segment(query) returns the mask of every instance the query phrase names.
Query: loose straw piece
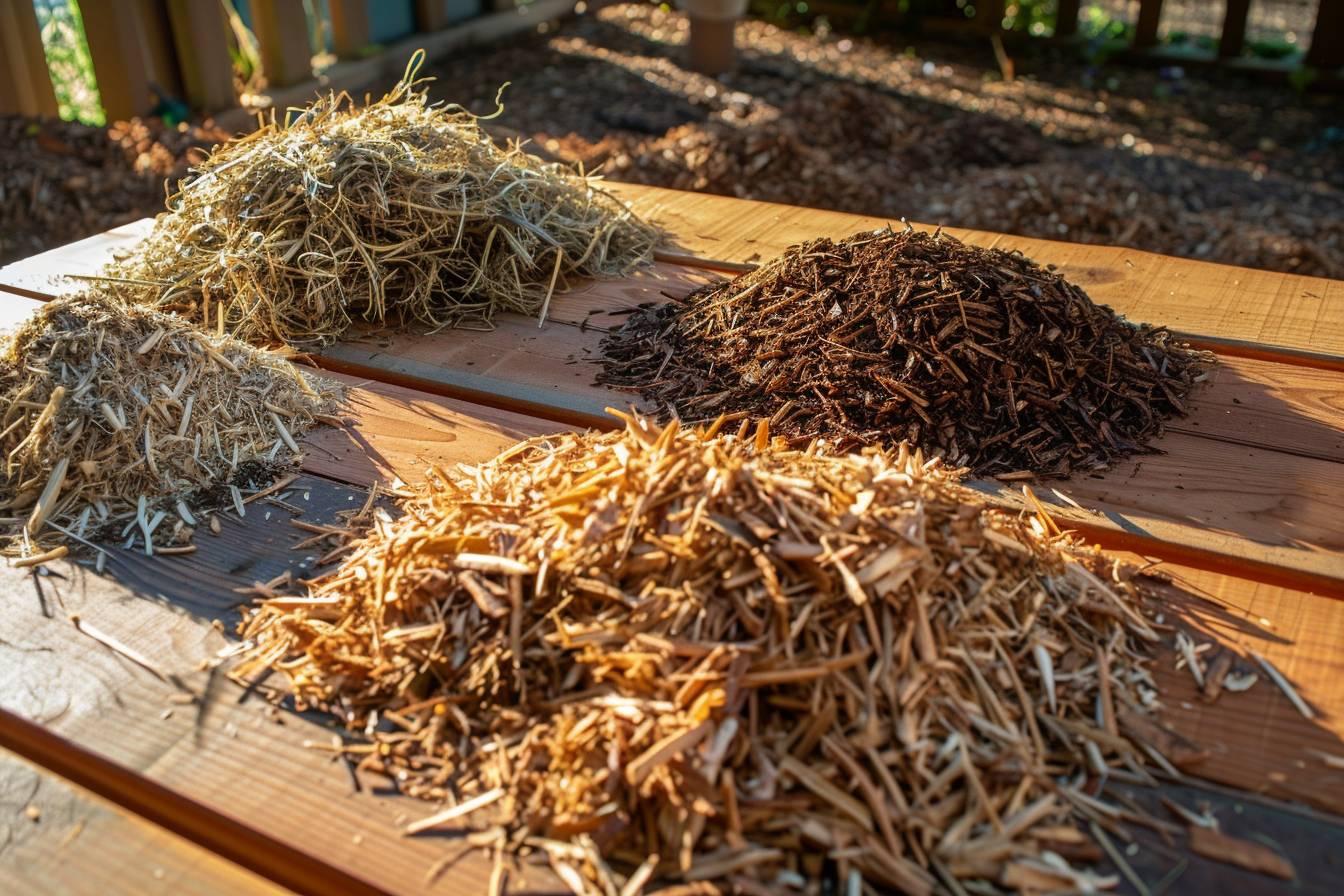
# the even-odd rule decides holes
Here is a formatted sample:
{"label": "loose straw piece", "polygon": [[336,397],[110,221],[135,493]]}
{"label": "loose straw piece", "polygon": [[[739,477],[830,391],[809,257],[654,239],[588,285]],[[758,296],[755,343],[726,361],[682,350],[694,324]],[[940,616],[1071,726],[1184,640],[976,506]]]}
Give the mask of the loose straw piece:
{"label": "loose straw piece", "polygon": [[412,835],[441,826],[464,817],[500,799],[505,793],[504,788],[495,788],[455,806],[407,825],[405,832]]}

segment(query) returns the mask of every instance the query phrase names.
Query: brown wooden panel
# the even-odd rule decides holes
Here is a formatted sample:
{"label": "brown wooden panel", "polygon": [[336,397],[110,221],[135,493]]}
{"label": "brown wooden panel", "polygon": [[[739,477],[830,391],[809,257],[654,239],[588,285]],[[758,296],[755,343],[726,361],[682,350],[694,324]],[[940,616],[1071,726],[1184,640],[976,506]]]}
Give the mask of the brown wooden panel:
{"label": "brown wooden panel", "polygon": [[0,749],[0,827],[5,828],[4,848],[0,853],[0,878],[17,893],[59,893],[71,896],[104,896],[109,893],[140,894],[147,896],[278,896],[289,891],[75,786],[46,770]]}
{"label": "brown wooden panel", "polygon": [[308,25],[302,0],[251,0],[253,28],[259,46],[263,68],[269,87],[275,88],[288,86],[311,79],[313,75],[311,59],[312,55],[308,37]]}
{"label": "brown wooden panel", "polygon": [[1305,60],[1307,65],[1325,69],[1337,68],[1344,65],[1344,0],[1320,0],[1310,45]]}
{"label": "brown wooden panel", "polygon": [[1058,0],[1056,14],[1056,21],[1054,36],[1059,37],[1067,37],[1076,34],[1079,14],[1080,0]]}
{"label": "brown wooden panel", "polygon": [[[196,690],[204,685],[197,666],[224,642],[199,619],[232,619],[239,597],[231,588],[292,570],[305,575],[311,571],[314,553],[287,550],[300,534],[290,527],[287,512],[259,501],[242,521],[228,520],[220,537],[199,535],[197,554],[153,560],[114,550],[107,580],[65,564],[54,569],[62,576],[36,580],[12,569],[0,573],[0,590],[15,597],[10,611],[0,622],[0,640],[21,648],[0,653],[4,679],[12,684],[0,701],[32,718],[48,720],[52,729],[210,808],[244,820],[262,834],[395,892],[417,892],[443,844],[395,836],[398,816],[413,817],[420,807],[389,797],[351,795],[345,772],[302,744],[327,738],[321,728],[287,715],[274,719],[231,685],[223,685],[199,732],[190,706],[161,719],[175,689],[75,632],[65,615],[77,611],[85,621],[153,659],[161,674],[174,673]],[[1193,571],[1173,570],[1201,586],[1215,603],[1201,606],[1207,637],[1249,644],[1272,658],[1322,714],[1315,722],[1285,711],[1285,700],[1262,683],[1248,695],[1230,695],[1194,714],[1180,702],[1181,677],[1164,657],[1156,673],[1173,688],[1172,721],[1184,734],[1209,745],[1215,759],[1201,772],[1216,781],[1309,800],[1336,809],[1344,798],[1344,782],[1333,779],[1312,750],[1343,756],[1344,695],[1338,686],[1336,637],[1344,626],[1344,603]],[[359,422],[359,430],[375,445],[384,431],[412,432],[422,418],[428,432],[444,414],[433,397],[402,394]],[[289,502],[305,508],[305,519],[319,521],[363,499],[358,492],[310,477],[294,484]],[[495,449],[489,439],[439,440],[440,463],[479,460]],[[444,893],[482,886],[487,869],[469,859],[444,876]],[[1303,762],[1302,775],[1278,781],[1273,775],[1282,761]],[[1172,595],[1173,614],[1191,600]],[[322,826],[303,821],[323,817]]]}
{"label": "brown wooden panel", "polygon": [[1135,27],[1134,46],[1140,49],[1154,46],[1157,42],[1157,34],[1161,18],[1162,0],[1139,0],[1139,10],[1138,17]]}
{"label": "brown wooden panel", "polygon": [[1240,56],[1244,46],[1246,29],[1251,0],[1227,0],[1226,8],[1217,55],[1224,58],[1234,58]]}
{"label": "brown wooden panel", "polygon": [[45,57],[38,20],[31,0],[0,0],[0,97],[0,115],[57,116],[58,106]]}
{"label": "brown wooden panel", "polygon": [[218,0],[168,0],[169,16],[186,97],[194,107],[207,112],[216,112],[236,106],[231,57],[229,51],[230,33],[223,6]]}
{"label": "brown wooden panel", "polygon": [[149,86],[155,77],[150,70],[153,60],[142,16],[153,13],[144,3],[129,4],[87,3],[80,6],[101,103],[109,122],[147,114],[157,104]]}
{"label": "brown wooden panel", "polygon": [[[312,878],[304,891],[347,892],[353,887],[403,893],[430,891],[425,878],[434,863],[454,849],[451,839],[402,837],[404,822],[426,811],[424,805],[389,793],[353,792],[350,774],[328,754],[307,745],[329,743],[334,733],[322,724],[287,713],[277,714],[230,682],[217,678],[203,721],[168,680],[171,676],[199,695],[206,689],[207,675],[200,670],[227,642],[210,620],[233,624],[242,597],[233,590],[290,570],[301,576],[311,571],[314,551],[292,552],[289,545],[308,534],[291,526],[289,512],[257,502],[244,521],[226,520],[220,536],[201,535],[196,554],[173,558],[150,558],[113,549],[105,578],[67,562],[52,566],[51,575],[38,579],[21,570],[0,569],[0,591],[10,599],[0,620],[0,679],[0,707],[45,725],[49,732],[170,790],[189,825],[191,805],[244,823],[250,832],[233,845],[272,859],[289,855],[298,876]],[[362,503],[364,494],[322,479],[297,481],[295,502],[310,522],[334,521],[334,512]],[[483,892],[490,870],[485,862],[468,857],[443,873],[434,892]],[[67,617],[78,612],[82,623],[152,659],[157,676],[77,631]],[[68,758],[60,749],[47,763]],[[329,866],[325,884],[314,877]]]}

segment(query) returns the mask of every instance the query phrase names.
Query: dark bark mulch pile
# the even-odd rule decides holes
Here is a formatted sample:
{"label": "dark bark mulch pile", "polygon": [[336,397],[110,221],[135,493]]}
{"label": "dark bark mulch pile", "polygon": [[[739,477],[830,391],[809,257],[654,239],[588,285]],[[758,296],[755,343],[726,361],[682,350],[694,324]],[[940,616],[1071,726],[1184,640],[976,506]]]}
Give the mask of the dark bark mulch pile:
{"label": "dark bark mulch pile", "polygon": [[1105,468],[1116,459],[1143,450],[1162,431],[1164,418],[1184,413],[1186,398],[1212,361],[1161,329],[1131,325],[1059,275],[1016,253],[973,247],[945,234],[888,230],[799,245],[754,272],[696,290],[683,302],[638,309],[603,342],[603,383],[636,391],[687,421],[709,420],[728,412],[770,418],[772,431],[802,443],[819,436],[843,448],[908,441],[978,475],[1028,479],[1028,474],[1059,476]]}

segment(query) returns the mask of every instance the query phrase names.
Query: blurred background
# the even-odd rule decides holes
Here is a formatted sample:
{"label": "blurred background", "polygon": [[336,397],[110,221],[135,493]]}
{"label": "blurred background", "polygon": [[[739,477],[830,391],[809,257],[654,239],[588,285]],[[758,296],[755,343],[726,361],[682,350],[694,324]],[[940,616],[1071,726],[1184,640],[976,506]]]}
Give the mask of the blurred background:
{"label": "blurred background", "polygon": [[415,48],[427,49],[434,96],[489,115],[502,83],[504,111],[489,126],[498,139],[525,138],[535,153],[618,180],[1071,241],[1115,244],[1245,266],[1344,277],[1344,0],[684,0],[684,5],[496,0],[1,0],[0,118],[0,262],[13,260],[162,210],[166,187],[224,138],[329,89],[378,95],[396,82]]}

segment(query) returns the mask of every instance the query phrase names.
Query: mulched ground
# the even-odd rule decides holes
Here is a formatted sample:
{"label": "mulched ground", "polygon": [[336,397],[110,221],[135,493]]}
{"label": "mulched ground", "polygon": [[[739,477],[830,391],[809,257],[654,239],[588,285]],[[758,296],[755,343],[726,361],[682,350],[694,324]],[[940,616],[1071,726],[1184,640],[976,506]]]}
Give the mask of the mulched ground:
{"label": "mulched ground", "polygon": [[204,151],[228,135],[208,126],[167,127],[157,120],[122,121],[103,129],[76,123],[0,116],[0,264],[16,260],[163,210],[166,178],[178,179],[186,173],[189,164],[204,158]]}
{"label": "mulched ground", "polygon": [[[632,3],[574,19],[538,34],[460,55],[436,67],[436,95],[487,114],[500,84],[512,80],[498,124],[531,138],[539,151],[601,169],[614,179],[1082,242],[1109,243],[1254,267],[1344,277],[1344,120],[1337,95],[1308,95],[1224,75],[1217,79],[1116,65],[1095,69],[1060,51],[1014,51],[1017,79],[1004,83],[988,46],[862,39],[797,34],[755,20],[739,25],[740,69],[715,80],[683,67],[684,16]],[[112,225],[97,220],[124,220],[157,210],[162,190],[144,190],[95,161],[88,191],[46,188],[70,194],[52,215],[12,182],[32,157],[32,147],[0,142],[0,181],[4,204],[0,258],[19,256]],[[60,161],[65,179],[83,173],[68,156]]]}

